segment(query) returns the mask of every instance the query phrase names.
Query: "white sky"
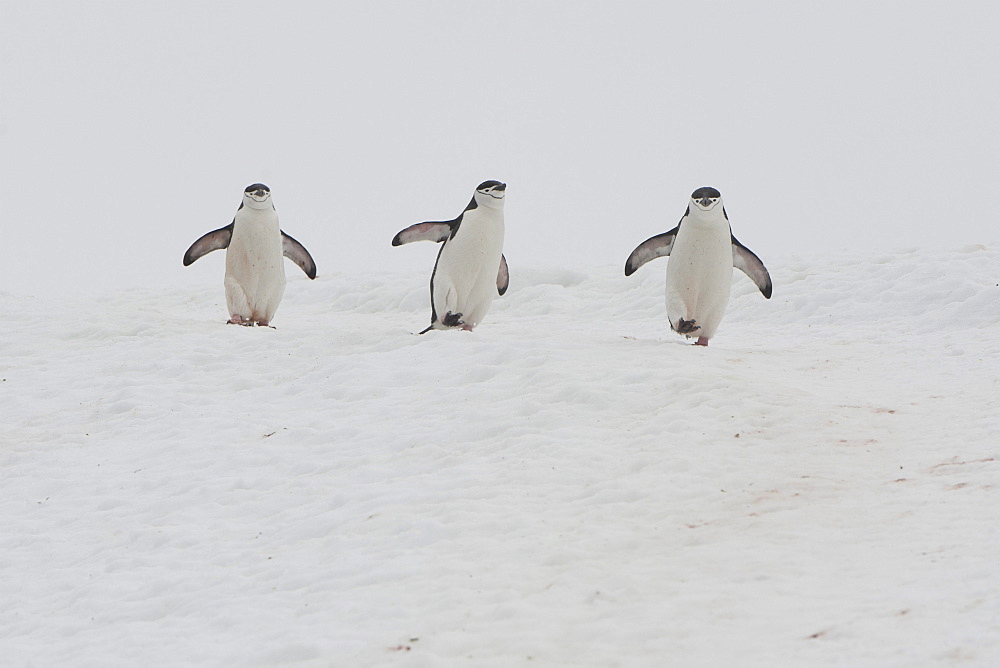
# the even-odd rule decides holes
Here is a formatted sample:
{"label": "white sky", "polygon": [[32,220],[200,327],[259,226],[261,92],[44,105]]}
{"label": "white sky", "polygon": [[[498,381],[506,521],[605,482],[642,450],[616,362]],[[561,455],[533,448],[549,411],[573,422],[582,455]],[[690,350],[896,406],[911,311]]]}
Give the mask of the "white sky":
{"label": "white sky", "polygon": [[183,269],[180,256],[195,237],[230,222],[246,185],[259,180],[271,186],[284,230],[307,245],[323,274],[398,266],[431,269],[434,247],[389,247],[394,232],[414,222],[457,216],[480,181],[495,178],[508,183],[506,252],[515,283],[518,265],[576,267],[623,263],[635,244],[676,224],[693,189],[709,184],[722,190],[735,234],[772,268],[780,258],[856,249],[893,250],[997,242],[1000,236],[992,206],[1000,179],[1000,10],[995,2],[551,2],[169,2],[0,2],[0,176],[5,198],[0,214],[0,292],[48,293],[189,282],[223,281],[221,252]]}

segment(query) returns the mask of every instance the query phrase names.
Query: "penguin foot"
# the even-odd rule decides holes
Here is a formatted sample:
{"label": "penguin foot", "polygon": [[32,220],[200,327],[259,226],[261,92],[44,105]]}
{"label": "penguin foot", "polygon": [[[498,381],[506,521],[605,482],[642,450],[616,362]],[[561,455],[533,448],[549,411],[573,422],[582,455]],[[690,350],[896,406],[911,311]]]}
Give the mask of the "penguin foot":
{"label": "penguin foot", "polygon": [[462,331],[466,331],[470,332],[474,330],[473,326],[467,324],[463,324],[461,328]]}
{"label": "penguin foot", "polygon": [[679,319],[676,327],[673,327],[677,333],[684,334],[689,334],[702,328],[698,325],[697,325],[695,320],[685,320],[682,318]]}
{"label": "penguin foot", "polygon": [[708,341],[710,340],[705,337],[699,337],[695,343],[694,345],[703,346],[708,346]]}
{"label": "penguin foot", "polygon": [[237,314],[232,316],[230,320],[227,321],[227,324],[233,324],[248,327],[258,326],[263,327],[268,327],[273,329],[277,329],[269,324],[268,321],[255,321],[251,319],[245,319]]}
{"label": "penguin foot", "polygon": [[461,313],[447,313],[441,321],[445,326],[452,327],[456,327],[466,324],[460,319],[464,315]]}

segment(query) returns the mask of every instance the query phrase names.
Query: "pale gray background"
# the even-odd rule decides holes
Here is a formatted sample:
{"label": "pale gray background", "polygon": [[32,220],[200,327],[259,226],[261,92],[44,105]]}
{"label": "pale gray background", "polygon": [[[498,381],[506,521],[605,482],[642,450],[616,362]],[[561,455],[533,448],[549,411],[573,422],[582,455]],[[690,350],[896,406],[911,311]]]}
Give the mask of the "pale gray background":
{"label": "pale gray background", "polygon": [[998,242],[995,199],[1000,175],[998,66],[1000,11],[996,2],[606,2],[533,0],[526,2],[0,2],[0,184],[0,292],[40,294],[222,281],[221,252],[183,269],[181,254],[198,235],[229,223],[247,184],[260,180],[271,186],[283,227],[313,251],[321,275],[390,266],[428,269],[433,265],[434,247],[390,248],[392,234],[410,223],[457,216],[480,181],[493,178],[508,182],[506,251],[516,284],[518,267],[620,265],[637,242],[675,225],[693,188],[710,184],[722,190],[736,234],[771,266],[790,256]]}

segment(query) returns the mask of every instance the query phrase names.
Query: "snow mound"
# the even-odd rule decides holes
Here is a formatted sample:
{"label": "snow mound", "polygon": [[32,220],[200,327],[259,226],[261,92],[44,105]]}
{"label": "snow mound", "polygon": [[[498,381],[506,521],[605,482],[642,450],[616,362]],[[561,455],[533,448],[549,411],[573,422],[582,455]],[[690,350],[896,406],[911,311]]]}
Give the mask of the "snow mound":
{"label": "snow mound", "polygon": [[776,291],[768,302],[738,273],[730,309],[709,349],[692,347],[666,329],[660,262],[625,279],[620,266],[577,270],[511,267],[511,288],[476,332],[414,333],[430,322],[426,273],[327,274],[312,282],[292,276],[273,329],[226,326],[222,284],[167,292],[136,288],[86,303],[3,295],[8,325],[1,333],[2,491],[0,649],[10,665],[188,664],[407,665],[663,665],[794,665],[990,665],[1000,662],[997,486],[1000,455],[1000,250],[973,247],[868,257],[768,259]]}

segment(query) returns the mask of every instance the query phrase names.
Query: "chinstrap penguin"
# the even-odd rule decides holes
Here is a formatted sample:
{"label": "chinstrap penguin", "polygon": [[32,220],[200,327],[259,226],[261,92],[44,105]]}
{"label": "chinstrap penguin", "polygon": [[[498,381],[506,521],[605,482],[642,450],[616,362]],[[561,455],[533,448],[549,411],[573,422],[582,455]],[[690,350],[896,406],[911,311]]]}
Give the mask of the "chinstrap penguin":
{"label": "chinstrap penguin", "polygon": [[730,296],[733,267],[738,268],[753,280],[765,297],[769,299],[772,293],[772,283],[767,270],[759,258],[732,235],[729,220],[719,190],[705,186],[693,191],[687,210],[676,227],[665,233],[652,237],[641,244],[630,254],[625,266],[625,275],[629,276],[645,263],[658,257],[670,256],[666,272],[666,307],[671,329],[689,338],[697,336],[697,345],[706,346],[716,332],[725,312]]}
{"label": "chinstrap penguin", "polygon": [[256,182],[245,189],[242,202],[232,222],[228,226],[209,232],[194,242],[184,255],[183,264],[187,266],[211,251],[227,248],[224,285],[231,324],[268,326],[283,296],[286,280],[282,256],[290,258],[311,279],[316,278],[316,265],[308,251],[297,241],[281,231],[269,187]]}
{"label": "chinstrap penguin", "polygon": [[432,313],[431,324],[419,334],[435,329],[460,329],[471,331],[482,321],[496,296],[505,294],[509,282],[508,267],[503,253],[504,231],[503,209],[506,184],[491,179],[478,186],[469,204],[459,216],[453,220],[420,223],[401,230],[392,240],[393,246],[424,240],[442,243],[430,281]]}

